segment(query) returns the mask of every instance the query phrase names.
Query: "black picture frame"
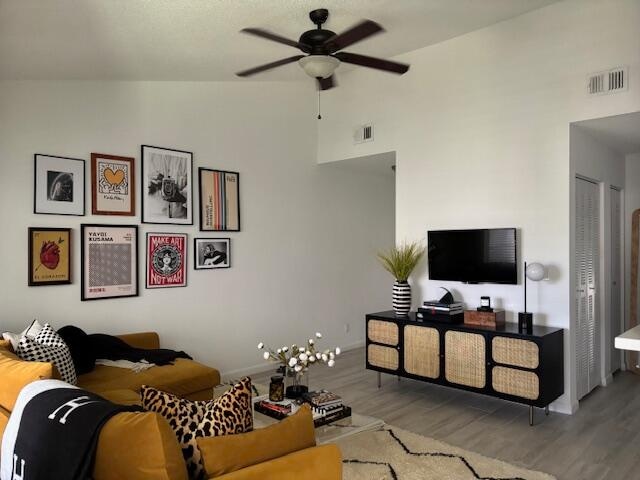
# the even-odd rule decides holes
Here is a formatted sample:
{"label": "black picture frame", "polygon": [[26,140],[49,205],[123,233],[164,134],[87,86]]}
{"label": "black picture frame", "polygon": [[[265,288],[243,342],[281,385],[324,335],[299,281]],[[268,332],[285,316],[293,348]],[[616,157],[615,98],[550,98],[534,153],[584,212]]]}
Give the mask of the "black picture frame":
{"label": "black picture frame", "polygon": [[[72,228],[35,227],[28,227],[28,286],[35,286],[66,285],[72,283]],[[44,266],[54,271],[58,269],[59,263],[56,262],[55,268],[47,267],[42,263],[42,256],[39,259],[41,263],[37,267],[34,260],[34,249],[35,235],[41,232],[46,233],[61,233],[66,236],[67,243],[63,246],[66,251],[66,260],[60,270],[68,278],[61,280],[56,280],[36,279],[35,274],[40,267]],[[50,243],[57,243],[58,251],[64,240],[60,235],[56,235],[61,240],[57,240],[53,236]],[[43,243],[40,254],[41,256],[45,247]],[[60,255],[57,251],[58,261],[60,260]],[[49,242],[49,238],[43,240]],[[65,256],[63,253],[62,257],[63,261]],[[44,241],[40,238],[39,241]]]}
{"label": "black picture frame", "polygon": [[[198,170],[198,198],[200,225],[200,232],[240,232],[240,173],[229,170],[220,170],[212,168],[200,167]],[[213,198],[224,194],[223,201],[217,203],[223,205],[220,210],[218,217],[223,217],[224,219],[222,224],[220,218],[215,218],[216,214],[212,211],[217,210]],[[214,185],[212,185],[213,177],[217,177],[224,182],[224,187],[220,189]],[[226,185],[236,184],[234,189],[230,192]],[[205,175],[211,178],[204,178]]]}
{"label": "black picture frame", "polygon": [[[140,280],[139,271],[139,232],[138,225],[106,224],[81,224],[81,301],[89,301],[119,298],[135,297],[139,296],[139,284]],[[135,275],[135,279],[131,286],[134,293],[117,295],[109,295],[89,297],[86,293],[87,271],[87,257],[86,240],[87,230],[92,228],[113,229],[128,229],[135,233],[135,238],[133,242],[133,257],[130,263],[132,267],[132,271]]]}
{"label": "black picture frame", "polygon": [[[84,216],[86,211],[86,196],[85,187],[86,165],[86,160],[39,153],[34,153],[34,171],[33,214],[61,215],[72,216]],[[76,167],[81,167],[81,171],[78,172],[79,180],[72,180],[74,198],[79,195],[80,199],[72,201],[72,205],[64,205],[66,202],[58,202],[57,206],[47,197],[48,185],[44,184],[49,181],[40,177],[40,166],[47,161],[63,163],[68,161],[70,168],[73,164],[70,162],[79,162]],[[61,166],[53,166],[49,168],[61,169]]]}
{"label": "black picture frame", "polygon": [[[153,290],[165,288],[183,288],[187,286],[188,254],[188,234],[184,233],[150,232],[147,231],[145,241],[145,289],[149,290]],[[182,263],[180,268],[183,278],[181,283],[171,283],[153,284],[150,273],[153,261],[152,254],[153,253],[150,248],[150,242],[153,237],[181,237],[183,241],[182,247],[182,251],[180,251]],[[171,273],[178,273],[176,271]]]}
{"label": "black picture frame", "polygon": [[[141,222],[148,224],[190,225],[194,225],[193,218],[193,152],[150,145],[141,145],[141,172],[140,176],[141,180]],[[155,218],[150,218],[150,214],[147,210],[149,202],[147,198],[149,186],[147,181],[149,172],[147,153],[150,149],[169,152],[176,154],[180,154],[187,157],[188,175],[187,181],[188,185],[187,192],[189,196],[186,200],[187,216],[186,221],[171,221],[171,216],[155,215]],[[160,190],[165,192],[164,179]],[[178,203],[167,201],[169,200],[163,199],[169,203]],[[167,210],[171,210],[170,204]],[[174,187],[172,192],[176,193]]]}
{"label": "black picture frame", "polygon": [[[195,237],[193,246],[194,256],[194,270],[204,270],[225,269],[231,267],[231,238],[217,238]],[[201,252],[199,246],[200,243],[226,243],[226,252],[225,250],[226,260],[218,264],[213,263],[210,265],[205,264],[200,257]]]}

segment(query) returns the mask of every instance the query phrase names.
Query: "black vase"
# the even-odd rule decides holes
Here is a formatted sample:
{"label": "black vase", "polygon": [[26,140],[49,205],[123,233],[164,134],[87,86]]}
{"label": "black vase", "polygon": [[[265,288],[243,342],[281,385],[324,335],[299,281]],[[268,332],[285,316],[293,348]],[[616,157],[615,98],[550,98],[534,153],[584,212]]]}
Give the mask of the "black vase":
{"label": "black vase", "polygon": [[300,384],[286,386],[286,390],[285,394],[286,398],[294,400],[299,399],[304,394],[308,392],[308,386]]}

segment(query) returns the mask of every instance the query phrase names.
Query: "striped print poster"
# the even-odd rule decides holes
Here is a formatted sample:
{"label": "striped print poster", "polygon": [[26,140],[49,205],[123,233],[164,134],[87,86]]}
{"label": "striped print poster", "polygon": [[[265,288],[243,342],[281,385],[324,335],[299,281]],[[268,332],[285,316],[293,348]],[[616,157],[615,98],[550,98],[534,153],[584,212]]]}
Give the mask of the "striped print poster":
{"label": "striped print poster", "polygon": [[239,173],[233,172],[200,168],[199,172],[200,178],[200,231],[240,231],[239,193]]}

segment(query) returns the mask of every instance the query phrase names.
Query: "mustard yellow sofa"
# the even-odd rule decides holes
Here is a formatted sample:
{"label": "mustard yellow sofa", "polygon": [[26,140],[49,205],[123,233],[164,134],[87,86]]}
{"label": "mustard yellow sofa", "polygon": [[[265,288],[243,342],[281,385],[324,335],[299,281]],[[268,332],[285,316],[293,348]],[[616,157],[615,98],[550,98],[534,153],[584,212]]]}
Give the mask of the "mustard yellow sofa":
{"label": "mustard yellow sofa", "polygon": [[[271,479],[286,480],[308,475],[325,480],[338,480],[342,478],[341,453],[336,445],[315,446],[310,412],[288,422],[238,436],[225,447],[225,436],[202,444],[203,458],[220,460],[208,477],[222,480]],[[115,416],[106,423],[100,434],[94,469],[94,480],[188,480],[185,465],[179,445],[168,423],[158,414],[151,412],[125,412]],[[220,375],[217,370],[191,360],[177,359],[173,365],[157,367],[138,373],[115,367],[97,366],[92,372],[78,376],[78,386],[98,394],[116,403],[138,404],[140,387],[145,384],[194,400],[210,399],[214,386],[220,383]],[[59,378],[57,371],[50,363],[21,361],[13,352],[9,343],[0,340],[0,440],[3,434],[20,390],[27,384],[38,379]],[[140,348],[159,348],[159,337],[155,332],[123,335],[119,337],[132,346]],[[224,462],[224,456],[229,456],[229,462]]]}

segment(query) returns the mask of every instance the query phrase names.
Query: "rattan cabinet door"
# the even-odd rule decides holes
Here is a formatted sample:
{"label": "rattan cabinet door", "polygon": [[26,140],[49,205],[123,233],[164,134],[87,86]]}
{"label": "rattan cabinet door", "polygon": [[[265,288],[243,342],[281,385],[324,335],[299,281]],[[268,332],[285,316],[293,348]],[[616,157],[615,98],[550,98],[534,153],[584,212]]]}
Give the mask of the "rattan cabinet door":
{"label": "rattan cabinet door", "polygon": [[373,366],[390,370],[398,370],[399,366],[399,356],[398,349],[374,344],[369,344],[367,348],[367,361]]}
{"label": "rattan cabinet door", "polygon": [[445,377],[447,381],[456,384],[477,388],[484,388],[486,385],[486,341],[484,335],[451,330],[445,332]]}
{"label": "rattan cabinet door", "polygon": [[433,379],[440,377],[440,338],[438,330],[436,328],[408,325],[404,327],[404,341],[403,345],[404,355],[404,369],[407,373]]}
{"label": "rattan cabinet door", "polygon": [[500,393],[516,396],[529,400],[537,400],[540,395],[540,380],[536,373],[528,371],[499,366],[492,369],[492,385],[494,390]]}
{"label": "rattan cabinet door", "polygon": [[395,322],[373,319],[368,321],[367,326],[367,332],[368,340],[372,342],[386,345],[397,346],[399,342],[399,327]]}

